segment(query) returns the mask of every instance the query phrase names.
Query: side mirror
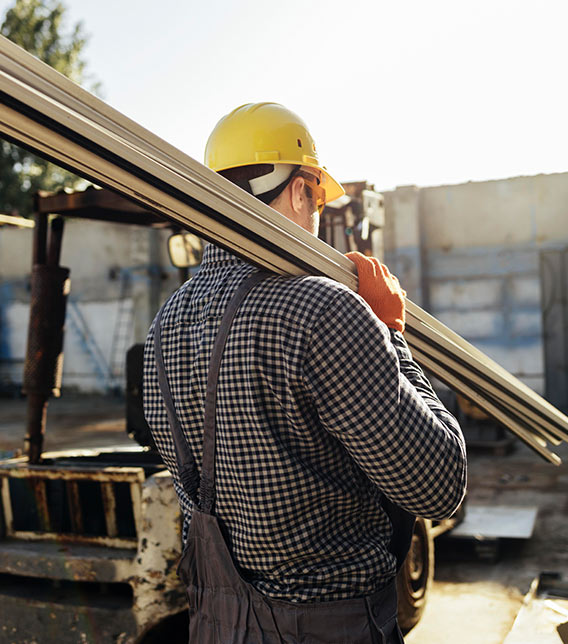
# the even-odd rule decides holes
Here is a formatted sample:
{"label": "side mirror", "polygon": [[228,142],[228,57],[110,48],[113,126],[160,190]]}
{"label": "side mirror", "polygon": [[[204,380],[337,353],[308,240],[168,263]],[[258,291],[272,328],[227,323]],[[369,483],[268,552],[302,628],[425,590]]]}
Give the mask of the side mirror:
{"label": "side mirror", "polygon": [[172,265],[178,268],[188,268],[197,266],[201,263],[203,252],[203,245],[201,240],[196,235],[186,232],[175,233],[168,238],[168,252]]}

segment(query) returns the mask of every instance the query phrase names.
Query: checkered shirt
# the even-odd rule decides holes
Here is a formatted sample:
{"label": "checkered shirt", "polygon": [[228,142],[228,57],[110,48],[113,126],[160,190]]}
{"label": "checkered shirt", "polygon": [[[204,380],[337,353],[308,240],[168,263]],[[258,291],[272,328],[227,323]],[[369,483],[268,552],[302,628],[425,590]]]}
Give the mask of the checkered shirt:
{"label": "checkered shirt", "polygon": [[[380,505],[382,494],[415,515],[431,518],[447,517],[457,509],[465,490],[465,446],[459,425],[440,402],[411,355],[400,332],[390,332],[358,295],[328,278],[309,276],[289,278],[274,275],[257,285],[246,297],[233,322],[220,369],[217,400],[216,513],[223,525],[234,560],[245,578],[267,596],[297,602],[343,599],[369,594],[383,587],[395,574],[395,559],[387,548],[391,535],[391,523]],[[209,244],[200,271],[173,294],[164,309],[161,326],[164,360],[177,414],[200,471],[202,460],[203,411],[209,358],[223,312],[240,283],[256,268]],[[184,539],[191,516],[192,503],[180,484],[174,446],[157,380],[151,327],[145,349],[144,380],[145,414],[160,453],[172,476],[184,517]]]}

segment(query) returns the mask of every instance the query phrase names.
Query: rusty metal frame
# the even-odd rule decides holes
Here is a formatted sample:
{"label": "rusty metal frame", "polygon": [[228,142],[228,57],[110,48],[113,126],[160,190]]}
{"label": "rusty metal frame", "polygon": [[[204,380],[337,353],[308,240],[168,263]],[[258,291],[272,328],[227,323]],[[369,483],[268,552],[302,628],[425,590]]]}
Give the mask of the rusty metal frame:
{"label": "rusty metal frame", "polygon": [[[104,467],[100,469],[89,467],[65,467],[58,464],[57,469],[41,466],[28,465],[22,458],[19,462],[0,463],[0,482],[6,537],[32,541],[51,541],[70,542],[87,545],[102,545],[115,548],[136,548],[141,526],[141,489],[146,476],[142,467]],[[25,479],[30,481],[36,500],[40,526],[40,531],[14,529],[14,519],[9,484],[10,479]],[[106,530],[106,535],[87,535],[81,534],[83,527],[83,515],[79,498],[78,485],[79,481],[100,482]],[[68,533],[54,532],[51,525],[45,483],[50,480],[65,480],[69,503],[69,516],[73,532]],[[129,484],[135,530],[135,537],[118,537],[116,510],[116,500],[113,489],[114,483],[125,483]]]}

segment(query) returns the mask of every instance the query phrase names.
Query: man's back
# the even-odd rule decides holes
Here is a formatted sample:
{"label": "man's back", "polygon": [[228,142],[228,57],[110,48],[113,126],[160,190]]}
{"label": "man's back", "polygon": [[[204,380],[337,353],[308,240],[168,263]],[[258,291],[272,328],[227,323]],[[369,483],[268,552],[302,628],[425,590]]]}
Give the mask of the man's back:
{"label": "man's back", "polygon": [[[418,514],[434,516],[449,514],[462,497],[453,482],[464,464],[460,440],[455,436],[451,418],[433,396],[431,402],[448,427],[435,418],[417,394],[399,372],[400,358],[391,343],[389,333],[357,296],[330,280],[315,277],[287,278],[272,276],[257,286],[240,307],[225,349],[218,387],[216,476],[217,482],[216,512],[225,528],[229,547],[242,572],[259,590],[272,597],[298,601],[343,599],[370,593],[385,585],[394,575],[396,561],[387,549],[391,526],[382,508],[380,486],[395,502]],[[223,311],[239,284],[255,268],[210,245],[199,273],[173,296],[164,311],[162,329],[166,367],[178,414],[199,468],[202,456],[203,405],[209,356]],[[171,437],[156,380],[152,345],[148,342],[145,361],[145,410],[157,445],[174,479],[188,526],[192,505],[180,486]]]}

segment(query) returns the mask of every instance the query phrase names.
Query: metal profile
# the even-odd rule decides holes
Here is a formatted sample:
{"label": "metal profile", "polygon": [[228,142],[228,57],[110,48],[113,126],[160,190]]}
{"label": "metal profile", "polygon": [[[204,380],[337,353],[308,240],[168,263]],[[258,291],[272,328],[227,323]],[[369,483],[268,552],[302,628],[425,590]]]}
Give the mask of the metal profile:
{"label": "metal profile", "polygon": [[10,225],[22,228],[34,228],[35,224],[33,220],[27,219],[23,217],[15,216],[12,215],[0,214],[0,226],[5,225]]}
{"label": "metal profile", "polygon": [[537,394],[524,383],[513,376],[505,369],[463,338],[416,305],[407,300],[407,312],[411,322],[411,328],[415,328],[423,333],[433,342],[443,341],[446,348],[454,356],[460,356],[467,360],[473,359],[478,361],[476,365],[486,378],[497,381],[504,389],[513,387],[512,391],[516,393],[521,401],[529,401],[544,417],[549,419],[561,432],[562,440],[568,440],[568,418],[555,407]]}
{"label": "metal profile", "polygon": [[426,353],[417,348],[412,349],[415,358],[423,367],[431,372],[453,389],[465,396],[484,411],[515,434],[536,452],[546,460],[555,465],[560,465],[561,459],[546,447],[546,442],[541,433],[535,430],[533,426],[520,422],[517,414],[505,410],[497,404],[495,400],[473,387],[469,379],[454,372],[442,363],[437,361],[433,356],[438,355],[435,348],[429,347]]}
{"label": "metal profile", "polygon": [[4,524],[6,533],[13,532],[13,516],[10,493],[9,482],[9,478],[2,478],[0,482],[2,501],[2,505]]}
{"label": "metal profile", "polygon": [[40,528],[40,532],[48,533],[52,532],[51,525],[51,520],[48,503],[46,482],[43,478],[30,477],[29,482],[35,497],[35,506],[37,510]]}
{"label": "metal profile", "polygon": [[134,523],[135,529],[138,535],[143,528],[142,523],[142,488],[140,484],[134,482],[130,484],[130,492],[131,498]]}
{"label": "metal profile", "polygon": [[[308,272],[328,276],[356,290],[357,279],[354,265],[341,254],[242,190],[149,132],[2,37],[0,44],[0,131],[3,135],[124,196],[261,267],[286,275],[296,275]],[[546,446],[568,439],[568,418],[497,364],[413,303],[408,301],[407,338],[418,362],[502,423],[550,462],[561,462]]]}
{"label": "metal profile", "polygon": [[[256,263],[279,273],[294,274],[316,270],[357,288],[351,262],[336,252],[330,256],[328,246],[230,182],[162,141],[163,152],[156,146],[159,139],[8,41],[3,37],[0,41],[0,90],[2,94],[2,130],[5,136],[33,149],[59,163],[156,211],[205,238],[232,250]],[[88,116],[95,108],[105,115],[105,123],[112,123],[106,130],[99,119],[91,120]],[[66,101],[61,100],[61,87],[67,88]],[[50,92],[41,90],[52,86],[52,78],[59,79]],[[82,98],[82,109],[77,108],[78,97]],[[176,152],[176,164],[170,160]]]}
{"label": "metal profile", "polygon": [[[418,334],[413,330],[408,333],[407,341],[414,350],[419,350],[423,353],[428,353],[431,347],[442,350],[437,350],[437,360],[441,365],[445,364],[459,375],[467,379],[475,386],[497,401],[510,408],[515,415],[524,416],[534,426],[535,430],[541,432],[546,439],[559,444],[564,440],[568,440],[568,435],[555,423],[549,422],[544,414],[539,410],[539,399],[528,398],[524,399],[513,391],[507,391],[498,379],[492,378],[490,374],[485,373],[477,367],[468,363],[463,353],[458,356],[453,356],[445,343],[445,338],[439,338],[437,342],[426,339],[425,335]],[[480,367],[487,366],[481,362]]]}
{"label": "metal profile", "polygon": [[109,482],[110,483],[101,483],[101,493],[103,504],[106,530],[108,537],[117,537],[118,533],[116,511],[116,501],[113,483]]}
{"label": "metal profile", "polygon": [[68,481],[65,482],[69,506],[69,512],[71,523],[71,529],[73,533],[79,534],[84,531],[84,527],[82,506],[80,500],[78,483],[75,481]]}
{"label": "metal profile", "polygon": [[55,532],[42,532],[20,531],[16,530],[5,534],[11,539],[15,539],[23,541],[41,542],[48,541],[46,542],[56,541],[64,544],[65,543],[85,545],[98,545],[121,549],[135,549],[137,546],[137,537],[130,537],[90,536],[90,535]]}

